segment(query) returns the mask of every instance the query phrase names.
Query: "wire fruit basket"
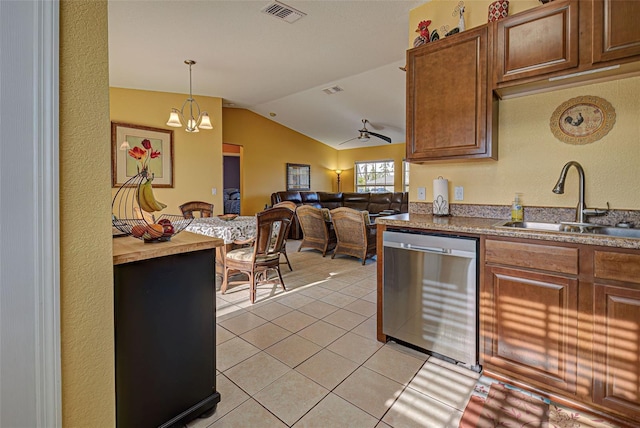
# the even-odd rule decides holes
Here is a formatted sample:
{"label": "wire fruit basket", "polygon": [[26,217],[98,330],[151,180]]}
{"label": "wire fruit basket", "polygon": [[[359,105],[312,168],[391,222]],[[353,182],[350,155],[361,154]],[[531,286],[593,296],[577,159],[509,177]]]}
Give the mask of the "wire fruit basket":
{"label": "wire fruit basket", "polygon": [[147,243],[170,241],[172,237],[184,230],[194,219],[186,219],[181,215],[163,214],[156,217],[153,213],[165,208],[165,205],[155,200],[151,190],[151,182],[152,178],[147,171],[143,170],[125,182],[117,191],[112,202],[112,223],[114,227],[123,233],[142,240]]}

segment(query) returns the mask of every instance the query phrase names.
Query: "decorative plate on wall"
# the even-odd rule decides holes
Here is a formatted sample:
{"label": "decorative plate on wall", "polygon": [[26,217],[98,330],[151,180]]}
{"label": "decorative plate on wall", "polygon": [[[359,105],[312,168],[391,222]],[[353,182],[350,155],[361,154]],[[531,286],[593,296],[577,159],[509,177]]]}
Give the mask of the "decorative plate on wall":
{"label": "decorative plate on wall", "polygon": [[615,111],[611,104],[606,100],[602,98],[594,96],[581,96],[569,100],[560,105],[553,113],[550,120],[550,127],[552,132],[556,138],[565,143],[578,145],[591,143],[603,138],[612,128],[616,119]]}

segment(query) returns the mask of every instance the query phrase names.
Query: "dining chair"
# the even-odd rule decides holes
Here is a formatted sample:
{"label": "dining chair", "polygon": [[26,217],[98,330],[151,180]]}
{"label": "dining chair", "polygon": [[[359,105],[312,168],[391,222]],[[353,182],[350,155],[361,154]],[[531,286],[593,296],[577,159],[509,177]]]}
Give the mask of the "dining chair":
{"label": "dining chair", "polygon": [[194,213],[199,213],[201,217],[210,217],[213,215],[214,205],[210,203],[199,201],[191,201],[183,204],[179,207],[184,217],[190,219],[194,218]]}
{"label": "dining chair", "polygon": [[298,249],[299,252],[302,248],[313,248],[321,251],[323,258],[327,252],[334,249],[336,245],[336,237],[335,230],[331,222],[329,210],[326,208],[318,208],[308,205],[302,205],[297,209],[296,213],[302,229],[303,235],[302,241]]}
{"label": "dining chair", "polygon": [[[297,206],[294,202],[290,201],[282,201],[284,202],[277,203],[272,206],[275,207],[283,207],[287,208],[291,210],[295,213],[297,208]],[[286,232],[285,237],[285,242],[283,248],[282,254],[284,257],[288,266],[290,271],[292,271],[292,267],[289,260],[286,250],[286,238],[289,234],[289,230],[291,226],[292,225],[289,225]],[[293,225],[293,220],[292,223]]]}
{"label": "dining chair", "polygon": [[[280,283],[286,292],[286,288],[280,270],[280,258],[285,241],[285,236],[293,218],[294,212],[287,207],[272,207],[256,214],[256,234],[253,246],[240,248],[227,252],[224,261],[224,275],[221,290],[222,295],[226,292],[229,285],[249,283],[251,304],[255,302],[256,294],[256,285],[260,282],[269,282],[268,272],[272,270],[276,271]],[[239,272],[248,275],[247,281],[229,281],[230,272]]]}
{"label": "dining chair", "polygon": [[361,258],[364,266],[367,257],[371,257],[376,255],[376,226],[370,222],[368,211],[361,211],[346,207],[339,207],[330,211],[332,221],[334,226],[337,239],[336,247],[332,255],[332,259],[338,254],[343,254]]}

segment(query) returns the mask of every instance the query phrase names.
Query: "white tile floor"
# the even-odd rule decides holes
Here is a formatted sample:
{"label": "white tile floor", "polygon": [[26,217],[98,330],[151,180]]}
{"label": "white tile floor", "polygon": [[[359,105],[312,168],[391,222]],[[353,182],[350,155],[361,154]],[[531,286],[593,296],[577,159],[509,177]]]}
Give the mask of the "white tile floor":
{"label": "white tile floor", "polygon": [[255,305],[249,303],[248,288],[243,286],[228,290],[224,296],[217,292],[217,388],[222,398],[213,416],[190,422],[189,427],[430,427],[456,427],[479,375],[394,343],[382,344],[376,340],[376,262],[369,260],[364,267],[359,260],[347,256],[323,257],[319,252],[307,249],[296,253],[300,241],[290,241],[288,247],[293,273],[283,264],[282,271],[288,291],[284,292],[281,287],[260,286]]}

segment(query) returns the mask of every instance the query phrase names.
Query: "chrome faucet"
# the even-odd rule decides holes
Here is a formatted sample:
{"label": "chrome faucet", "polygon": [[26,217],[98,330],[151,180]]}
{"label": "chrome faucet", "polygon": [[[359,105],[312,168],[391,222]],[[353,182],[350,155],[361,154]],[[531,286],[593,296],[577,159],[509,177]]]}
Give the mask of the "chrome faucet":
{"label": "chrome faucet", "polygon": [[[554,193],[559,194],[563,194],[566,177],[569,168],[573,166],[577,169],[579,176],[579,201],[576,208],[575,221],[578,223],[585,223],[585,216],[600,216],[606,214],[609,210],[587,209],[585,202],[585,175],[582,167],[577,161],[568,161],[563,167],[561,171],[560,176],[553,190]],[[607,206],[609,209],[609,205],[607,202]]]}

